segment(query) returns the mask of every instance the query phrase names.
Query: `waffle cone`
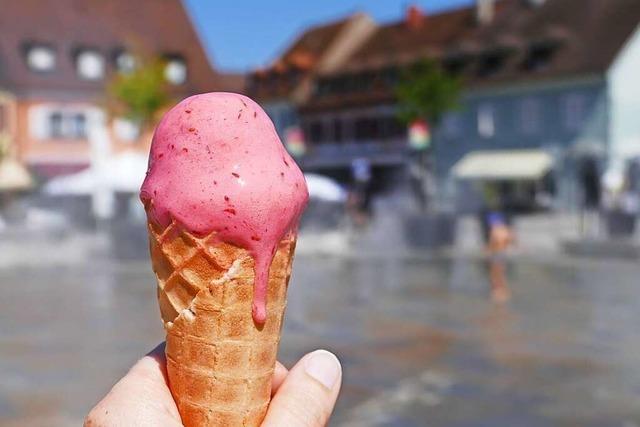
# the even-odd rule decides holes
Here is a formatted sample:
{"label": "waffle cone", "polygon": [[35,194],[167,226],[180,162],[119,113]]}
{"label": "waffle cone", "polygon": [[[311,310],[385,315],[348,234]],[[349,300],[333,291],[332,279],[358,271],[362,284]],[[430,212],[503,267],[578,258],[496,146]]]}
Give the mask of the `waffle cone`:
{"label": "waffle cone", "polygon": [[174,223],[163,229],[149,223],[150,251],[154,271],[157,277],[159,306],[166,333],[166,353],[169,385],[185,426],[259,426],[264,418],[271,396],[271,386],[286,301],[286,293],[295,246],[295,237],[284,238],[279,244],[269,272],[266,322],[262,325],[255,324],[252,317],[252,307],[254,276],[254,259],[245,249],[217,241],[214,235],[199,237],[190,234]]}

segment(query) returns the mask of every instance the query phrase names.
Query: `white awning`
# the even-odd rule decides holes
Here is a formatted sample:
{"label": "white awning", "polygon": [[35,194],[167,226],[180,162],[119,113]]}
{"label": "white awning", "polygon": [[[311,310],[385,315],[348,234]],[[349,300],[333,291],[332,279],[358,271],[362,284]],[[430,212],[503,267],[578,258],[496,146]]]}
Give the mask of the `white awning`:
{"label": "white awning", "polygon": [[55,195],[91,195],[99,188],[104,188],[111,191],[129,193],[137,193],[144,179],[148,164],[148,158],[147,154],[131,151],[127,151],[118,155],[104,159],[102,168],[93,166],[73,174],[57,177],[52,179],[44,185],[43,190],[46,194]]}
{"label": "white awning", "polygon": [[304,175],[307,185],[310,199],[331,202],[344,202],[347,198],[347,192],[335,181],[328,177],[321,175],[309,173],[305,173]]}
{"label": "white awning", "polygon": [[463,179],[488,180],[536,180],[542,178],[551,168],[553,164],[553,158],[546,152],[539,150],[509,150],[507,151],[477,151],[469,153],[454,165],[453,173],[456,178]]}

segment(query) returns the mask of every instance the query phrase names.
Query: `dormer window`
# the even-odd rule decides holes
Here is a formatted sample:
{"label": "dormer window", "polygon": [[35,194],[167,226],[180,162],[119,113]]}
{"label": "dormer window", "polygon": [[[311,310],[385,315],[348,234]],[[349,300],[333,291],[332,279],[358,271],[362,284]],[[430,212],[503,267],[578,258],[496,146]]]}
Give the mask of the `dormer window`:
{"label": "dormer window", "polygon": [[54,49],[49,46],[39,44],[35,44],[28,47],[26,51],[26,61],[28,66],[32,71],[41,72],[49,72],[54,70],[56,65],[56,57]]}
{"label": "dormer window", "polygon": [[176,56],[169,56],[166,61],[166,64],[164,72],[165,79],[170,83],[174,85],[180,85],[185,83],[187,78],[187,68],[186,63],[182,57]]}
{"label": "dormer window", "polygon": [[480,57],[477,72],[478,77],[488,77],[493,75],[499,72],[505,64],[507,56],[507,51],[497,50],[495,51],[489,52],[484,55]]}
{"label": "dormer window", "polygon": [[530,71],[537,71],[545,69],[550,64],[557,49],[557,44],[549,42],[550,43],[541,42],[543,43],[537,43],[530,46],[523,64],[523,68]]}
{"label": "dormer window", "polygon": [[116,54],[115,58],[115,62],[117,70],[122,73],[127,74],[133,72],[136,66],[136,61],[134,56],[130,53],[122,51]]}
{"label": "dormer window", "polygon": [[448,74],[452,76],[457,76],[463,73],[465,69],[469,63],[469,58],[462,55],[455,54],[445,57],[442,63],[443,70]]}
{"label": "dormer window", "polygon": [[77,73],[82,79],[89,80],[99,80],[105,77],[105,61],[103,55],[94,50],[81,50],[76,57],[76,67]]}

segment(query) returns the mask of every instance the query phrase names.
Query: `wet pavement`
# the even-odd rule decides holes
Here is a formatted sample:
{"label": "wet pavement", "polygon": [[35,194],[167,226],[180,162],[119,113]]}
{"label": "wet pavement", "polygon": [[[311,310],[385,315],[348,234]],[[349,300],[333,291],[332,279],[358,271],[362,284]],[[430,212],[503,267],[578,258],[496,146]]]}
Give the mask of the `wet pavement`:
{"label": "wet pavement", "polygon": [[[509,273],[514,295],[512,302],[502,307],[489,303],[485,267],[479,258],[396,259],[385,257],[326,257],[303,255],[296,259],[280,359],[289,365],[308,350],[323,347],[338,353],[344,365],[344,389],[331,425],[340,426],[608,426],[631,427],[640,425],[640,265],[617,261],[580,260],[563,258],[540,260],[524,257],[512,260]],[[79,425],[84,415],[137,358],[164,338],[156,305],[153,277],[147,262],[115,263],[103,258],[68,266],[45,264],[38,268],[41,253],[33,252],[31,266],[0,269],[0,281],[3,290],[0,302],[0,426],[56,426]]]}

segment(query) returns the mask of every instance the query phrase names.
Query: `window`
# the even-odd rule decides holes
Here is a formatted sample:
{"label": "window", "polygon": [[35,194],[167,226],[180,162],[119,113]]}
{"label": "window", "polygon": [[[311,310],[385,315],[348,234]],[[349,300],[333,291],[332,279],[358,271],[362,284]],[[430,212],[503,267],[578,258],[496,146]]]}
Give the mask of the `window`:
{"label": "window", "polygon": [[29,68],[34,71],[39,72],[49,72],[54,70],[56,65],[56,58],[54,50],[51,47],[43,45],[32,45],[27,48],[26,55],[26,61]]}
{"label": "window", "polygon": [[140,125],[134,121],[123,118],[115,118],[113,122],[113,131],[117,138],[123,141],[128,142],[132,142],[136,141],[140,134]]}
{"label": "window", "polygon": [[312,121],[308,126],[308,138],[310,142],[314,143],[318,143],[323,141],[324,137],[324,129],[322,121]]}
{"label": "window", "polygon": [[520,123],[521,129],[524,134],[534,134],[540,130],[541,122],[541,109],[540,100],[533,98],[527,98],[522,101],[520,108]]}
{"label": "window", "polygon": [[27,112],[28,118],[27,122],[29,134],[33,139],[42,141],[57,140],[67,141],[87,139],[89,131],[93,118],[102,120],[103,114],[102,109],[84,104],[61,104],[53,103],[51,104],[36,104],[29,107]]}
{"label": "window", "polygon": [[48,121],[48,137],[51,139],[87,139],[87,130],[86,117],[84,113],[71,113],[55,111],[49,114]]}
{"label": "window", "polygon": [[103,78],[105,74],[105,61],[103,56],[99,52],[91,50],[85,50],[77,54],[76,59],[76,71],[80,77],[86,80],[99,80]]}
{"label": "window", "polygon": [[74,115],[72,119],[70,133],[71,137],[77,139],[86,139],[87,135],[86,118],[84,114],[79,113]]}
{"label": "window", "polygon": [[368,72],[364,72],[360,73],[351,75],[348,81],[350,89],[349,91],[356,92],[364,92],[370,90],[373,84],[375,77],[374,73]]}
{"label": "window", "polygon": [[136,62],[135,57],[131,54],[127,52],[120,52],[115,56],[115,61],[116,67],[119,72],[127,74],[133,72],[136,66]]}
{"label": "window", "polygon": [[457,76],[460,75],[468,64],[468,59],[460,55],[452,55],[445,58],[442,65],[445,72],[446,73],[453,76]]}
{"label": "window", "polygon": [[63,134],[63,118],[61,113],[56,112],[49,115],[49,136],[54,139],[61,139]]}
{"label": "window", "polygon": [[371,140],[379,139],[380,136],[379,121],[377,118],[360,118],[355,121],[355,139],[359,141],[367,142],[371,142]]}
{"label": "window", "polygon": [[315,90],[316,95],[321,96],[329,94],[331,94],[332,88],[332,83],[330,80],[324,79],[320,79],[317,84],[316,87],[316,92]]}
{"label": "window", "polygon": [[395,67],[386,67],[382,72],[382,79],[385,85],[389,87],[393,87],[398,83],[399,77],[399,72],[397,68]]}
{"label": "window", "polygon": [[383,116],[378,119],[379,127],[380,128],[379,135],[380,138],[385,140],[400,139],[404,139],[406,136],[407,129],[406,125],[401,122],[394,116]]}
{"label": "window", "polygon": [[480,59],[477,71],[477,75],[480,77],[489,77],[499,72],[503,66],[505,62],[507,55],[503,52],[493,52],[485,55]]}
{"label": "window", "polygon": [[343,141],[343,123],[341,119],[335,119],[333,122],[333,138],[336,143],[339,143]]}
{"label": "window", "polygon": [[537,71],[544,70],[548,66],[552,59],[556,50],[556,46],[548,43],[539,43],[530,47],[523,64],[523,68],[529,71]]}
{"label": "window", "polygon": [[564,102],[564,122],[566,130],[574,131],[579,130],[583,125],[586,118],[586,99],[584,95],[577,93],[566,95]]}
{"label": "window", "polygon": [[170,83],[174,85],[180,85],[186,83],[187,73],[187,67],[185,61],[179,57],[175,56],[173,57],[169,57],[166,64],[164,74],[166,80]]}
{"label": "window", "polygon": [[481,137],[486,138],[492,138],[495,134],[495,117],[494,107],[490,104],[484,104],[479,106],[477,114],[477,123],[478,133]]}

